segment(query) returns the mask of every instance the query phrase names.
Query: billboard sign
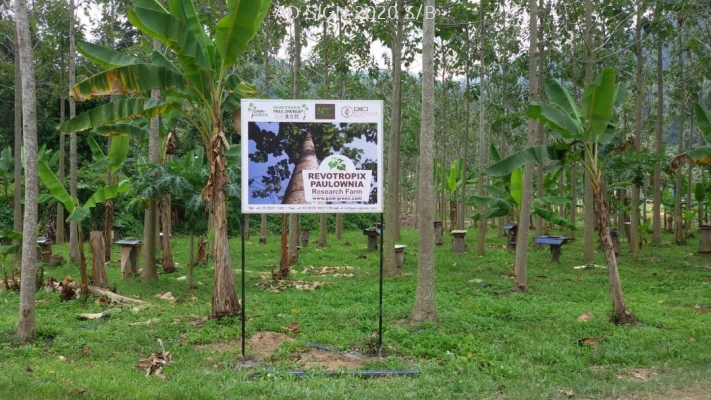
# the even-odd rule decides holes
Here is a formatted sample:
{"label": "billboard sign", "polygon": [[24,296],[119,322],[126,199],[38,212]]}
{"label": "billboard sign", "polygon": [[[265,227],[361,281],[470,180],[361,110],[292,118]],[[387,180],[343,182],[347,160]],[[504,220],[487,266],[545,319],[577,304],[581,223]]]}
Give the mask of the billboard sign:
{"label": "billboard sign", "polygon": [[383,102],[373,100],[303,100],[245,99],[241,101],[242,163],[242,213],[381,213],[383,209]]}

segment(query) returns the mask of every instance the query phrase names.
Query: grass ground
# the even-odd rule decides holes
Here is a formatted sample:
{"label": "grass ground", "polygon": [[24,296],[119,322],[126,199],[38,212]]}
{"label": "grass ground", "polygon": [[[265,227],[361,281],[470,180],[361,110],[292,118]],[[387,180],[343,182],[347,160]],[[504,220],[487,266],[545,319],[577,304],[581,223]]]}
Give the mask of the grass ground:
{"label": "grass ground", "polygon": [[[283,371],[303,368],[303,356],[314,342],[344,352],[373,353],[378,311],[378,254],[366,252],[366,239],[361,232],[348,232],[338,242],[331,236],[325,249],[312,244],[303,248],[292,278],[309,283],[322,282],[314,291],[279,287],[266,279],[279,260],[278,236],[270,236],[268,245],[260,245],[255,235],[245,244],[246,272],[247,337],[270,331],[296,340],[282,343],[278,350],[252,368],[240,367],[240,319],[204,320],[210,313],[212,273],[210,267],[196,267],[197,289],[190,293],[185,282],[188,239],[176,238],[173,243],[178,273],[160,276],[156,283],[141,284],[139,279],[121,279],[117,260],[111,262],[108,273],[119,294],[148,301],[149,308],[113,307],[109,318],[95,322],[77,321],[77,314],[102,312],[108,308],[92,299],[61,302],[57,293],[39,291],[37,299],[37,340],[21,347],[14,338],[20,294],[0,288],[0,399],[70,398],[149,399],[235,398],[262,399],[403,399],[486,399],[711,398],[711,295],[711,265],[696,254],[698,243],[692,240],[687,246],[645,246],[638,261],[633,261],[624,243],[619,263],[627,305],[640,322],[637,326],[616,326],[608,321],[610,302],[605,268],[573,269],[583,264],[581,241],[564,246],[560,264],[551,264],[547,248],[529,251],[530,292],[521,295],[511,291],[513,254],[505,250],[505,238],[489,234],[486,255],[477,256],[474,230],[467,237],[469,253],[453,257],[449,238],[436,251],[437,323],[412,324],[408,320],[414,302],[417,264],[417,231],[404,229],[401,242],[407,246],[402,277],[384,280],[383,357],[364,357],[362,370],[418,370],[417,376],[364,379],[346,375],[293,377]],[[163,370],[166,380],[150,377],[133,365],[160,350],[159,338],[173,358]],[[79,276],[75,265],[47,268],[46,276]],[[231,247],[239,292],[241,241],[233,238]],[[171,302],[154,296],[170,291],[175,299]],[[66,246],[54,246],[55,253],[67,254]],[[247,348],[247,356],[253,358],[256,349]],[[605,265],[601,253],[596,264]],[[115,247],[112,260],[120,258]]]}

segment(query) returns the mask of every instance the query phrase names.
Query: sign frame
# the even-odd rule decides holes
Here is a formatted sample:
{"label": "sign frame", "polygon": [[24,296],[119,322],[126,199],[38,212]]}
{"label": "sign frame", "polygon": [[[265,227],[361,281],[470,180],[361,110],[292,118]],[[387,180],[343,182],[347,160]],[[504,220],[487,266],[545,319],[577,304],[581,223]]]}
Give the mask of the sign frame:
{"label": "sign frame", "polygon": [[[384,208],[383,100],[322,100],[241,99],[241,205],[243,214],[274,213],[382,213]],[[345,154],[356,155],[354,159]]]}

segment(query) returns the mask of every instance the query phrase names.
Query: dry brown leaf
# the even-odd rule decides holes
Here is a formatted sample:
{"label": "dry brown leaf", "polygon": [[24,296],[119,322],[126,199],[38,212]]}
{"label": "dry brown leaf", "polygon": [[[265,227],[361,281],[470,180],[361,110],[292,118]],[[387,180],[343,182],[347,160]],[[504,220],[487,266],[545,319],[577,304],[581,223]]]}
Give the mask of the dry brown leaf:
{"label": "dry brown leaf", "polygon": [[301,332],[300,331],[299,322],[298,321],[281,328],[293,334],[297,334]]}
{"label": "dry brown leaf", "polygon": [[595,316],[590,312],[588,311],[579,316],[576,320],[578,322],[587,322]]}
{"label": "dry brown leaf", "polygon": [[559,392],[566,396],[567,397],[574,397],[575,393],[573,390],[567,389],[559,389]]}
{"label": "dry brown leaf", "polygon": [[170,362],[172,356],[170,352],[166,352],[161,339],[157,340],[161,347],[161,352],[154,353],[148,358],[139,360],[139,362],[135,364],[135,368],[146,370],[146,378],[149,378],[152,374],[162,379],[166,379],[165,375],[162,372],[162,368]]}
{"label": "dry brown leaf", "polygon": [[579,345],[583,346],[583,345],[595,348],[601,348],[601,345],[593,338],[585,337],[587,338],[580,339],[578,342]]}

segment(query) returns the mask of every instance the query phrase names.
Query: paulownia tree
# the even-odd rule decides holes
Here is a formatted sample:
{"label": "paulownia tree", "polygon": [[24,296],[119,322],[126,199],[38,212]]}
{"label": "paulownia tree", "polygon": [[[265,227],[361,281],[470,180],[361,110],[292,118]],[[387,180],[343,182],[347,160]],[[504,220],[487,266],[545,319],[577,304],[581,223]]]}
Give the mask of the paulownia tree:
{"label": "paulownia tree", "polygon": [[[260,26],[271,4],[271,0],[228,1],[228,13],[215,24],[204,24],[190,0],[169,0],[166,8],[155,0],[135,0],[133,8],[129,11],[128,20],[146,35],[163,43],[171,54],[167,55],[154,50],[150,62],[143,62],[131,56],[102,47],[82,42],[80,49],[84,55],[108,69],[72,87],[72,97],[81,101],[101,96],[131,94],[135,97],[117,99],[66,122],[61,126],[62,132],[69,133],[143,116],[153,116],[177,107],[184,117],[197,131],[207,151],[210,172],[208,182],[202,191],[202,196],[209,204],[213,223],[215,260],[212,307],[212,318],[232,317],[241,311],[237,300],[227,234],[226,187],[229,181],[226,171],[227,164],[225,152],[229,147],[224,131],[224,114],[238,112],[241,98],[254,96],[255,90],[232,72],[242,54]],[[165,100],[153,100],[140,96],[153,88],[163,91]],[[119,124],[116,129],[120,131],[129,124]],[[206,31],[206,27],[214,27],[214,31]]]}

